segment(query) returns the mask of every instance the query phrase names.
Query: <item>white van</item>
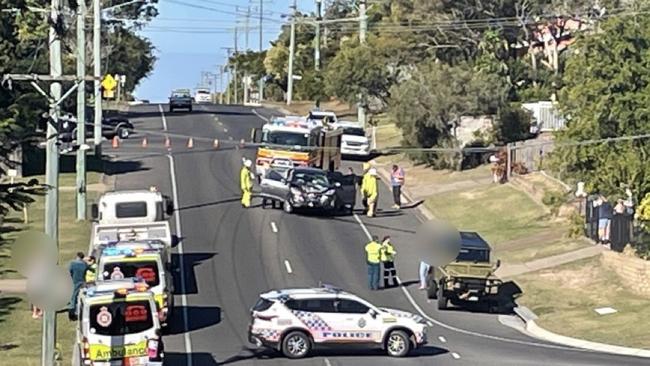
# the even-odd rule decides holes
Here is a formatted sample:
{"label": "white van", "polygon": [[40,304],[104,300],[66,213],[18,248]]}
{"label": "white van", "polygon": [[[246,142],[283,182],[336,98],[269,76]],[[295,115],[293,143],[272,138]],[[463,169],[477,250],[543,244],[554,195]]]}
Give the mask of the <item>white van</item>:
{"label": "white van", "polygon": [[99,199],[97,204],[93,204],[91,208],[93,218],[100,224],[117,224],[140,223],[163,221],[174,212],[173,204],[170,198],[163,195],[153,187],[149,190],[131,190],[108,192],[102,195]]}

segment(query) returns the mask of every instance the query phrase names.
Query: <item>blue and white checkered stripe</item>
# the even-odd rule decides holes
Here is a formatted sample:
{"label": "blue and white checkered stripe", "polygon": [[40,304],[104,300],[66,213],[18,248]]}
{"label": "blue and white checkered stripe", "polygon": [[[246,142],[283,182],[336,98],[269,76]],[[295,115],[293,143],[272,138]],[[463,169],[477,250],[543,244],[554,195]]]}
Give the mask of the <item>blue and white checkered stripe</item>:
{"label": "blue and white checkered stripe", "polygon": [[326,322],[316,315],[314,313],[302,311],[292,310],[292,313],[302,322],[307,326],[307,328],[313,331],[331,331],[332,329]]}

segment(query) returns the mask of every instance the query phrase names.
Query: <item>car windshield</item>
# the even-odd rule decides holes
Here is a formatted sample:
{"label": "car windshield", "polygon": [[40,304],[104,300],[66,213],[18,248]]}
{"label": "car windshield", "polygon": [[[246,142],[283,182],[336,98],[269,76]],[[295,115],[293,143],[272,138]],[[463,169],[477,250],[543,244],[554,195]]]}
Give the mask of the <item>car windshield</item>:
{"label": "car windshield", "polygon": [[104,280],[111,280],[129,278],[140,278],[146,282],[150,287],[157,286],[160,282],[158,264],[156,260],[139,260],[137,261],[129,261],[106,263],[104,264],[102,276]]}
{"label": "car windshield", "polygon": [[209,94],[209,91],[205,90],[197,90],[197,92],[195,93],[200,94]]}
{"label": "car windshield", "polygon": [[271,144],[283,145],[294,146],[309,146],[309,135],[304,133],[284,132],[278,131],[276,132],[268,132],[264,135],[263,142]]}
{"label": "car windshield", "polygon": [[365,132],[362,128],[356,127],[347,127],[343,129],[343,134],[346,135],[361,136],[365,136]]}
{"label": "car windshield", "polygon": [[298,171],[294,173],[292,182],[299,185],[309,184],[313,185],[324,186],[329,186],[329,181],[326,174],[324,172],[314,171]]}
{"label": "car windshield", "polygon": [[116,302],[105,304],[101,304],[91,305],[89,310],[90,332],[94,334],[109,336],[120,336],[142,332],[152,328],[154,325],[152,315],[151,303],[145,299],[140,301]]}
{"label": "car windshield", "polygon": [[190,97],[189,93],[183,92],[174,92],[173,94],[172,92],[172,97],[179,98],[188,98]]}

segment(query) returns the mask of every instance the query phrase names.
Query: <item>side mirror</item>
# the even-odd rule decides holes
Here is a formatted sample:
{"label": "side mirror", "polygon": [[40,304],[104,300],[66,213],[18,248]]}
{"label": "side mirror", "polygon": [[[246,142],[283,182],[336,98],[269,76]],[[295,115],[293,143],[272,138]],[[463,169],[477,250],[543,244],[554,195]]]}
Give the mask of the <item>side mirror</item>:
{"label": "side mirror", "polygon": [[97,220],[99,216],[99,212],[98,205],[95,203],[94,202],[91,206],[91,216],[93,220]]}
{"label": "side mirror", "polygon": [[279,181],[283,184],[287,184],[287,180],[284,178],[283,178]]}
{"label": "side mirror", "polygon": [[378,312],[375,310],[371,309],[369,313],[370,316],[374,319],[376,319],[378,315]]}
{"label": "side mirror", "polygon": [[165,202],[165,211],[167,215],[168,216],[174,215],[173,214],[175,209],[172,201],[168,199],[166,199]]}
{"label": "side mirror", "polygon": [[496,262],[496,264],[495,269],[500,267],[501,265],[501,261],[499,258]]}

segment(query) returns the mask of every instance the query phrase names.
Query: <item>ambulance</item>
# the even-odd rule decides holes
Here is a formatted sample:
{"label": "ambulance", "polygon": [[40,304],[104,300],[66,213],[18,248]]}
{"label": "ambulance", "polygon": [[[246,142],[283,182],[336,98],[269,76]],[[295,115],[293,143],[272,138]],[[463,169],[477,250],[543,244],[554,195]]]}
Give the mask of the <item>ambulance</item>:
{"label": "ambulance", "polygon": [[100,246],[97,250],[97,283],[126,279],[133,279],[145,282],[154,296],[160,321],[163,327],[167,325],[167,321],[173,307],[173,279],[171,275],[171,259],[166,246],[160,242],[153,241],[149,242],[124,242]]}
{"label": "ambulance", "polygon": [[118,280],[102,283],[83,289],[80,293],[77,305],[77,311],[79,315],[76,332],[76,343],[73,352],[73,365],[114,366],[138,366],[142,365],[153,366],[162,366],[164,355],[160,324],[153,294],[145,283],[132,280]]}
{"label": "ambulance", "polygon": [[339,168],[341,160],[341,142],[342,130],[329,123],[325,123],[321,120],[315,120],[298,116],[274,117],[260,128],[252,130],[251,136],[254,143],[258,144],[258,148],[255,162],[256,166],[256,173],[259,177],[263,177],[266,171],[274,160],[281,159],[290,160],[294,166],[313,167],[333,171]]}

